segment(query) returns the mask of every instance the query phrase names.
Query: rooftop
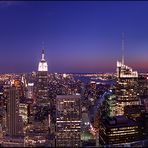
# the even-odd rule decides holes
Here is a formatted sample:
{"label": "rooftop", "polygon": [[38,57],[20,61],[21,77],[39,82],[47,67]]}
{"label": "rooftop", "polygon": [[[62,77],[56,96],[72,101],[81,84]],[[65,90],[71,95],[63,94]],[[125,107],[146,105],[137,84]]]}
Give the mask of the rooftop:
{"label": "rooftop", "polygon": [[129,126],[133,126],[137,125],[135,121],[131,119],[129,119],[125,116],[124,115],[120,116],[116,116],[112,118],[108,117],[107,119],[103,121],[104,125],[108,128],[119,127],[117,128]]}

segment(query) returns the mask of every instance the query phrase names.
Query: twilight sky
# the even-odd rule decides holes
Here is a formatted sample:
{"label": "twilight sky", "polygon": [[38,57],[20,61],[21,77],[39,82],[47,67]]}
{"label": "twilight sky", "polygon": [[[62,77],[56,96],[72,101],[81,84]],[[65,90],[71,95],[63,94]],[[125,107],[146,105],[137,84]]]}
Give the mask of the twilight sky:
{"label": "twilight sky", "polygon": [[41,57],[42,42],[44,42],[45,48],[45,57],[49,66],[49,72],[115,72],[116,68],[116,61],[121,59],[121,36],[122,32],[125,32],[125,62],[127,65],[132,67],[140,72],[148,72],[148,1],[130,1],[132,2],[124,1],[104,1],[93,1],[95,2],[87,1],[80,1],[64,2],[57,1],[53,2],[49,1],[39,2],[38,1],[34,2],[17,2],[13,1],[9,2],[0,2],[0,73],[13,72],[26,72],[37,71],[38,63]]}

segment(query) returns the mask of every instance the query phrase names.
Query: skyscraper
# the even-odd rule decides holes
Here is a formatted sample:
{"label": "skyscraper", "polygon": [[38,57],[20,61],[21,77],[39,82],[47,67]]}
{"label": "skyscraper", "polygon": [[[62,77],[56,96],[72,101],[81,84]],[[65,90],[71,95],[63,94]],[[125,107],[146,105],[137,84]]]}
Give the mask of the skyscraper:
{"label": "skyscraper", "polygon": [[[27,126],[26,135],[25,145],[28,146],[34,146],[32,147],[41,146],[50,146],[49,139],[49,123],[48,118],[49,110],[49,106],[48,87],[48,65],[45,59],[44,48],[42,51],[42,56],[40,61],[38,65],[37,80],[37,82],[35,86],[36,88],[36,92],[35,96],[36,100],[32,107],[32,112],[30,118],[30,125]],[[29,92],[28,95],[31,99],[33,96],[33,90],[34,83],[28,83],[28,88]]]}
{"label": "skyscraper", "polygon": [[44,48],[42,51],[42,57],[40,62],[39,63],[38,68],[37,83],[37,98],[36,102],[38,105],[45,106],[49,105],[48,90],[48,65],[45,59]]}
{"label": "skyscraper", "polygon": [[124,107],[128,105],[128,106],[133,105],[140,105],[140,100],[138,90],[138,72],[133,70],[132,68],[124,64],[124,37],[122,40],[122,62],[117,61],[117,80],[116,91],[117,101],[116,115],[123,115],[124,113]]}
{"label": "skyscraper", "polygon": [[7,109],[7,134],[11,136],[19,136],[17,135],[23,131],[20,131],[19,126],[19,94],[17,89],[13,86],[11,87],[10,87],[9,91],[9,95]]}
{"label": "skyscraper", "polygon": [[102,146],[104,145],[106,147],[125,147],[131,146],[134,142],[138,141],[139,137],[139,129],[138,124],[134,121],[130,119],[123,115],[124,116],[116,116],[112,118],[109,118],[109,117],[101,121],[99,137],[100,145]]}
{"label": "skyscraper", "polygon": [[81,146],[81,100],[80,95],[58,95],[56,99],[56,147],[76,147]]}
{"label": "skyscraper", "polygon": [[129,67],[119,62],[117,62],[117,83],[116,87],[117,105],[117,115],[123,115],[124,113],[124,107],[128,105],[128,106],[133,105],[140,105],[140,100],[138,90],[138,73],[135,71],[134,71]]}

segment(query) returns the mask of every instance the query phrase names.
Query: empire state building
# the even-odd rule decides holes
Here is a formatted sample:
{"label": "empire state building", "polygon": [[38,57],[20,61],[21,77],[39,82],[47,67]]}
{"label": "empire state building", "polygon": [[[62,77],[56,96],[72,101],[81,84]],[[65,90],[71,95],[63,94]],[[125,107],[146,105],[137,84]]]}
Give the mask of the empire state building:
{"label": "empire state building", "polygon": [[48,65],[45,59],[45,57],[44,48],[42,51],[42,56],[38,66],[37,85],[37,100],[36,100],[38,105],[42,106],[46,106],[49,105],[48,90]]}
{"label": "empire state building", "polygon": [[39,72],[48,72],[48,65],[45,59],[45,55],[44,50],[43,48],[42,53],[41,61],[39,62],[38,69]]}

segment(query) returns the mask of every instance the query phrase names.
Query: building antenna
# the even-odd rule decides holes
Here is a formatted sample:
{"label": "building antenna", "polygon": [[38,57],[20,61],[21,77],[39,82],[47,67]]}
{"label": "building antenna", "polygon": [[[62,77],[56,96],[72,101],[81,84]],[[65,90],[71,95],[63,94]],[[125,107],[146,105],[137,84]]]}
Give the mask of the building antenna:
{"label": "building antenna", "polygon": [[45,52],[44,50],[45,50],[44,46],[45,48],[44,44],[44,40],[42,43],[42,60],[44,60],[45,54],[44,56]]}
{"label": "building antenna", "polygon": [[122,65],[124,65],[124,52],[125,48],[124,43],[124,32],[122,32]]}

